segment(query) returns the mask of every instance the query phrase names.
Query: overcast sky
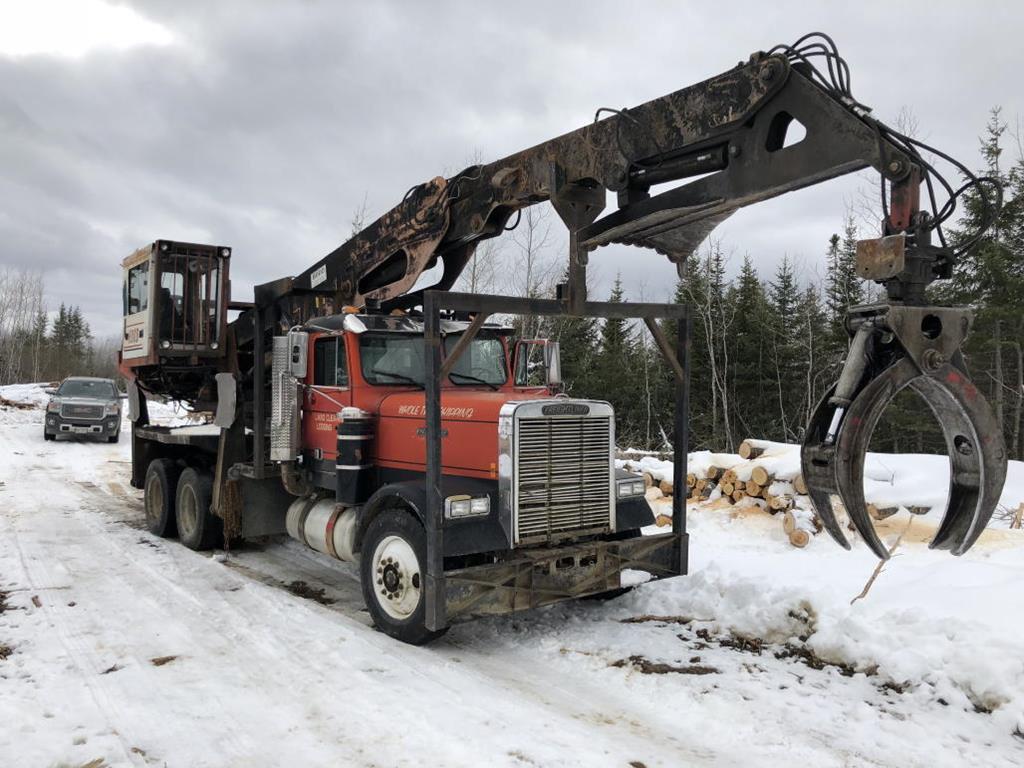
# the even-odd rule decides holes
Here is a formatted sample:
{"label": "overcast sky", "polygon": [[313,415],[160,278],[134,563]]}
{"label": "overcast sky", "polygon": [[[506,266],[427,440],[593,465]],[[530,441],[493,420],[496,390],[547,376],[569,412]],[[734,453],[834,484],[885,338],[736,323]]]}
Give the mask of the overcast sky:
{"label": "overcast sky", "polygon": [[[977,138],[995,104],[1012,127],[1023,110],[1020,82],[1024,2],[696,3],[279,2],[158,0],[111,4],[97,0],[0,0],[0,264],[45,269],[49,305],[80,304],[97,335],[115,334],[120,326],[120,259],[141,245],[161,237],[231,245],[235,297],[251,298],[251,284],[298,273],[347,238],[352,215],[365,198],[371,219],[392,206],[415,183],[463,168],[474,156],[492,160],[585,124],[599,106],[630,107],[719,73],[756,51],[818,29],[832,34],[852,69],[853,93],[885,119],[908,107],[919,122],[919,136],[976,166]],[[821,272],[820,255],[865,181],[852,179],[827,184],[740,212],[716,231],[737,261],[748,251],[766,276],[786,252],[811,272]],[[608,247],[593,254],[601,296],[620,269],[629,298],[666,299],[676,276],[674,268],[658,255]]]}

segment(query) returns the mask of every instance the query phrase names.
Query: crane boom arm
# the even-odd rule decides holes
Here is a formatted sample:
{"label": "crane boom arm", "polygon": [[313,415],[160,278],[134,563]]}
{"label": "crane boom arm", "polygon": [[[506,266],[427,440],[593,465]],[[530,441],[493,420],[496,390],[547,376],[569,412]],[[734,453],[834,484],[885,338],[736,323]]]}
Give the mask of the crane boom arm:
{"label": "crane boom arm", "polygon": [[[757,54],[728,72],[608,117],[492,163],[473,166],[448,179],[439,177],[412,189],[398,205],[292,280],[279,285],[274,295],[293,291],[334,294],[339,302],[360,305],[371,299],[396,307],[419,304],[419,295],[407,295],[422,272],[443,258],[444,272],[435,288],[449,289],[482,240],[500,235],[512,217],[525,207],[549,200],[575,236],[573,259],[578,294],[587,251],[616,242],[653,248],[680,264],[717,225],[739,208],[869,166],[895,185],[913,179],[914,162],[902,149],[881,136],[872,123],[812,80],[804,65],[792,63],[784,54]],[[616,193],[619,209],[598,220],[608,192]],[[651,193],[658,185],[698,176],[702,177],[658,194]],[[803,126],[806,135],[797,144],[785,141],[795,122]]]}

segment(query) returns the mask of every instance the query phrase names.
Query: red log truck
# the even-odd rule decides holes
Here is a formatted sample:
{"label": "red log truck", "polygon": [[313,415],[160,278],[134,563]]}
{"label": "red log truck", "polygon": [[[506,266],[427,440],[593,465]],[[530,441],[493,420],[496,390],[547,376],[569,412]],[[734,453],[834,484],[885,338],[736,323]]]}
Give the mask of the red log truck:
{"label": "red log truck", "polygon": [[[229,247],[157,240],[125,259],[123,373],[129,378],[133,486],[143,489],[148,529],[198,550],[227,545],[230,540],[285,532],[330,557],[359,562],[364,600],[377,627],[402,641],[424,644],[461,618],[522,610],[562,600],[621,591],[625,569],[645,571],[656,578],[686,573],[688,545],[684,502],[674,496],[672,531],[643,537],[652,517],[640,478],[615,468],[615,415],[608,403],[563,396],[557,342],[513,337],[511,327],[489,319],[520,315],[642,318],[676,378],[675,485],[683,488],[687,439],[688,318],[685,306],[592,302],[585,296],[588,253],[612,242],[654,248],[679,265],[718,223],[743,206],[870,166],[882,177],[883,236],[860,243],[860,274],[885,286],[888,301],[849,310],[851,348],[838,383],[825,395],[806,432],[802,464],[818,514],[837,542],[849,548],[832,503],[839,498],[869,547],[887,557],[866,513],[861,486],[866,441],[886,404],[907,385],[924,395],[945,430],[953,467],[949,508],[932,546],[963,552],[975,541],[993,511],[1005,474],[1005,452],[992,414],[967,377],[959,350],[971,321],[967,309],[927,306],[924,289],[933,279],[947,277],[965,246],[947,247],[941,228],[961,190],[943,208],[919,209],[920,185],[945,184],[916,142],[875,119],[849,92],[848,68],[828,37],[817,35],[759,53],[723,74],[628,110],[600,110],[589,125],[497,161],[412,187],[397,206],[300,274],[255,287],[252,303],[231,298]],[[549,201],[569,230],[568,279],[553,299],[520,299],[449,291],[480,242],[517,225],[523,207]],[[169,428],[148,423],[147,396],[175,399],[216,415],[209,426]],[[992,215],[1000,203],[998,185],[968,177]],[[434,266],[441,274],[435,285],[416,290],[417,279]],[[599,219],[610,191],[616,194],[618,210]],[[790,133],[796,123],[805,131],[797,142]]]}

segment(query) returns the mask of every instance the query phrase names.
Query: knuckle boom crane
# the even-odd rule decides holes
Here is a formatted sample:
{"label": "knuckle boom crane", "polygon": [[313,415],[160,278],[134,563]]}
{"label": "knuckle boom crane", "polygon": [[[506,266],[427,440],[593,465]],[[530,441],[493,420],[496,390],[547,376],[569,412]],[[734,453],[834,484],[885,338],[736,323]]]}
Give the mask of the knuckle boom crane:
{"label": "knuckle boom crane", "polygon": [[[228,277],[230,248],[159,240],[125,259],[125,339],[120,362],[129,379],[133,429],[133,485],[144,487],[149,528],[199,549],[232,538],[282,530],[330,556],[359,562],[365,600],[377,626],[401,640],[426,643],[456,618],[509,611],[619,588],[622,569],[639,567],[657,577],[686,573],[685,506],[676,494],[672,533],[639,537],[651,516],[635,478],[613,467],[614,419],[607,403],[558,397],[557,344],[510,339],[510,329],[487,321],[494,313],[642,317],[676,376],[676,481],[685,475],[688,325],[685,308],[673,305],[601,303],[587,299],[586,273],[590,251],[615,243],[654,248],[680,267],[715,227],[742,207],[870,166],[880,175],[883,212],[881,237],[858,243],[858,273],[885,287],[886,301],[848,309],[849,350],[839,380],[814,411],[802,448],[803,471],[814,507],[836,542],[850,548],[836,514],[841,506],[873,552],[888,557],[867,513],[861,485],[869,437],[887,404],[906,386],[916,390],[938,416],[952,461],[948,507],[931,546],[961,554],[974,543],[993,512],[1006,475],[1006,455],[998,423],[968,376],[959,350],[973,321],[969,309],[928,305],[926,288],[933,280],[950,277],[955,262],[984,232],[953,246],[941,229],[966,189],[975,188],[991,223],[1002,200],[998,184],[881,122],[851,94],[849,69],[829,37],[816,33],[754,55],[723,74],[630,109],[598,110],[593,123],[504,158],[415,186],[388,212],[301,273],[255,287],[253,303],[232,302]],[[460,294],[449,291],[480,243],[514,226],[525,207],[549,201],[570,232],[568,278],[551,300]],[[146,393],[216,410],[214,431],[165,429],[148,424]],[[957,190],[945,181],[922,151],[947,159],[969,180]],[[423,273],[439,266],[440,278],[426,290],[415,289]],[[529,381],[532,357],[542,358],[546,382]],[[656,318],[676,321],[679,341],[673,346]],[[806,132],[797,142],[786,140],[795,123]],[[602,217],[609,191],[618,208]]]}

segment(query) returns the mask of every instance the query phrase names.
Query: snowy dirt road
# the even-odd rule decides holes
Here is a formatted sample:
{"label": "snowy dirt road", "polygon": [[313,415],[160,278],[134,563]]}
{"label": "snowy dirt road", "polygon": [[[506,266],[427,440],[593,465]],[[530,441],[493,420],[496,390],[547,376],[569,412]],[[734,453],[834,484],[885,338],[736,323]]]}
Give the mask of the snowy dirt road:
{"label": "snowy dirt road", "polygon": [[200,555],[144,532],[139,493],[127,487],[127,443],[43,442],[39,411],[0,410],[0,763],[6,766],[91,765],[243,766],[283,765],[430,766],[943,765],[1021,765],[1024,761],[1024,609],[1024,541],[1012,532],[958,560],[914,545],[887,567],[867,599],[849,605],[875,564],[861,546],[849,554],[821,540],[798,552],[754,518],[693,513],[692,576],[644,586],[613,602],[570,604],[511,618],[460,625],[428,649],[400,645],[370,628],[353,570],[280,538],[221,556]]}

